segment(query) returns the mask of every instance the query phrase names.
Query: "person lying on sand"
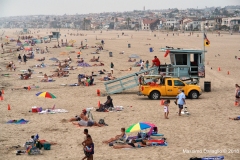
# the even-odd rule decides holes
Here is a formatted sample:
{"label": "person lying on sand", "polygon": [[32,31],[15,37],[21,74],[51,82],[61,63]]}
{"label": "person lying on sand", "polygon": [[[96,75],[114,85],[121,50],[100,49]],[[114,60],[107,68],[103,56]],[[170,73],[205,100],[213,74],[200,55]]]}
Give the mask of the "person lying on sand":
{"label": "person lying on sand", "polygon": [[100,64],[94,64],[91,66],[104,66],[104,63],[100,62],[98,63]]}
{"label": "person lying on sand", "polygon": [[83,58],[80,58],[80,60],[77,60],[76,63],[83,63],[84,62]]}
{"label": "person lying on sand", "polygon": [[39,88],[39,86],[35,86],[35,84],[34,84],[30,86],[18,87],[13,88],[10,90],[14,90],[25,89],[26,90],[35,88]]}
{"label": "person lying on sand", "polygon": [[136,59],[132,60],[133,59],[129,58],[128,62],[136,62]]}
{"label": "person lying on sand", "polygon": [[36,58],[37,61],[44,61],[45,59],[45,57],[41,58]]}
{"label": "person lying on sand", "polygon": [[116,77],[108,76],[106,77],[99,78],[99,80],[104,81],[112,80],[116,79]]}
{"label": "person lying on sand", "polygon": [[132,142],[125,144],[127,145],[114,145],[113,148],[115,149],[130,148],[134,148],[139,147],[137,148],[146,147],[147,146],[146,141],[138,142],[137,142],[134,140],[130,141]]}
{"label": "person lying on sand", "polygon": [[126,128],[121,128],[121,134],[119,135],[117,135],[113,138],[111,138],[108,140],[103,141],[102,143],[106,143],[107,144],[117,140],[121,138],[126,138],[125,129]]}
{"label": "person lying on sand", "polygon": [[132,67],[129,68],[125,70],[119,70],[122,71],[131,71],[132,69]]}
{"label": "person lying on sand", "polygon": [[232,118],[229,117],[229,119],[234,120],[240,120],[240,116]]}
{"label": "person lying on sand", "polygon": [[30,78],[31,77],[31,73],[27,73],[23,74],[20,74],[20,79],[22,80],[26,80]]}
{"label": "person lying on sand", "polygon": [[81,119],[80,121],[76,122],[71,122],[75,125],[76,125],[88,127],[96,126],[100,127],[105,126],[104,124],[100,124],[95,121],[91,120],[85,121]]}

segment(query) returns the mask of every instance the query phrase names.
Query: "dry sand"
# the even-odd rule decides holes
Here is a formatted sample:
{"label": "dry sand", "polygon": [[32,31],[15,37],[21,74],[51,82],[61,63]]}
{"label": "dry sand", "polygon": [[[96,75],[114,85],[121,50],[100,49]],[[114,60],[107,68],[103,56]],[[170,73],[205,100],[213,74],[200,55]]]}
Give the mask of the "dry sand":
{"label": "dry sand", "polygon": [[[23,56],[23,52],[12,54],[1,54],[0,62],[0,66],[3,70],[0,73],[9,73],[13,76],[7,77],[0,76],[0,86],[5,86],[4,100],[0,102],[0,159],[12,160],[17,159],[57,159],[61,160],[66,159],[72,160],[79,159],[84,156],[82,149],[81,143],[84,137],[83,132],[84,127],[80,128],[75,126],[68,122],[62,122],[63,119],[68,119],[80,113],[82,109],[89,107],[97,107],[98,101],[105,102],[106,98],[105,96],[98,97],[95,90],[99,89],[105,93],[105,88],[103,82],[95,79],[96,85],[88,87],[78,87],[60,86],[60,84],[71,84],[77,82],[77,74],[82,73],[90,74],[93,71],[103,69],[110,70],[110,61],[115,64],[114,77],[120,77],[138,71],[140,67],[134,67],[131,72],[121,72],[120,70],[129,68],[135,62],[127,62],[129,54],[137,54],[144,60],[152,60],[155,55],[159,57],[162,63],[169,63],[169,57],[164,58],[164,52],[160,52],[161,47],[169,46],[192,49],[202,49],[202,36],[198,37],[196,32],[192,37],[182,33],[178,36],[174,36],[170,33],[167,38],[166,33],[139,31],[124,31],[126,36],[121,36],[122,31],[94,31],[77,31],[88,35],[86,36],[71,36],[67,34],[68,30],[61,29],[61,39],[67,39],[63,36],[66,35],[68,40],[73,39],[77,41],[76,45],[80,46],[80,40],[86,44],[85,39],[87,39],[87,44],[91,46],[95,45],[103,39],[105,41],[104,50],[99,56],[105,66],[81,68],[70,72],[70,76],[63,78],[55,78],[56,82],[46,83],[40,82],[41,78],[36,77],[42,74],[32,74],[33,79],[25,80],[20,80],[16,74],[20,74],[20,69],[27,69],[31,66],[40,63],[35,60],[29,60],[26,65],[23,64],[19,65],[17,61],[17,57],[19,53]],[[200,83],[202,90],[204,86],[204,81],[211,81],[212,92],[204,92],[198,100],[187,100],[187,106],[191,116],[177,116],[178,107],[172,102],[170,106],[170,115],[168,120],[164,119],[163,114],[163,108],[159,105],[159,101],[154,101],[142,96],[137,96],[138,87],[119,94],[112,95],[114,105],[119,105],[124,106],[124,110],[121,112],[106,113],[92,112],[95,119],[105,118],[106,123],[110,126],[104,127],[96,127],[88,128],[95,144],[95,150],[94,159],[125,159],[162,159],[166,160],[177,159],[181,160],[193,157],[198,157],[224,155],[227,160],[236,160],[240,158],[240,153],[205,153],[203,149],[210,150],[221,150],[225,149],[229,152],[234,149],[240,152],[240,125],[238,121],[229,120],[228,117],[234,117],[240,115],[240,107],[234,107],[234,87],[235,83],[240,83],[240,60],[235,59],[235,55],[240,58],[240,35],[234,35],[224,34],[220,37],[215,34],[209,33],[208,37],[211,42],[211,46],[207,47],[206,60],[206,78],[202,79]],[[116,150],[100,142],[114,136],[120,133],[120,128],[129,126],[140,121],[146,121],[154,123],[158,126],[159,132],[164,134],[167,139],[169,145],[166,147],[152,147],[137,149],[126,149]],[[41,139],[57,142],[58,144],[52,146],[50,151],[43,151],[43,155],[31,156],[24,155],[16,156],[14,149],[7,149],[11,146],[22,145],[31,137],[31,135],[38,133]],[[43,55],[39,54],[35,54],[35,58],[39,58],[46,57],[45,64],[49,65],[54,63],[48,59],[55,56],[62,60],[68,58],[59,54],[60,52],[79,51],[77,48],[70,49],[63,47],[59,49],[48,48],[51,52]],[[45,108],[49,108],[53,106],[55,103],[57,108],[67,109],[70,113],[47,114],[41,115],[29,112],[32,106],[41,106]],[[35,94],[40,91],[47,91],[52,93],[57,96],[57,99],[48,99],[38,98]],[[20,125],[6,124],[7,120],[23,118],[30,121],[28,124]],[[95,49],[82,50],[82,56],[86,62],[93,63],[89,61]],[[40,86],[40,89],[33,89],[29,91],[21,90],[16,90],[12,91],[10,88],[28,86],[33,84]],[[14,72],[6,71],[5,65],[10,61],[14,61],[18,69]],[[48,74],[57,67],[49,66],[45,68],[38,68],[34,69],[35,73],[42,72]],[[5,35],[13,38],[17,38],[16,29],[5,29]],[[41,49],[46,46],[53,47],[57,42],[36,45]],[[33,35],[45,36],[46,32],[55,31],[50,29],[40,30],[40,33]],[[198,150],[204,152],[202,153],[184,153],[183,150]],[[76,53],[69,54],[73,60],[72,65],[76,66]],[[149,47],[154,47],[154,52],[149,53]],[[109,51],[113,52],[113,57],[109,57]],[[11,107],[11,111],[7,110],[8,103]],[[76,31],[69,30],[69,33],[78,33]],[[126,47],[130,42],[131,48]],[[126,54],[119,54],[122,50]],[[217,71],[219,66],[222,71]],[[15,46],[15,42],[10,44]],[[226,75],[229,70],[230,75]]]}

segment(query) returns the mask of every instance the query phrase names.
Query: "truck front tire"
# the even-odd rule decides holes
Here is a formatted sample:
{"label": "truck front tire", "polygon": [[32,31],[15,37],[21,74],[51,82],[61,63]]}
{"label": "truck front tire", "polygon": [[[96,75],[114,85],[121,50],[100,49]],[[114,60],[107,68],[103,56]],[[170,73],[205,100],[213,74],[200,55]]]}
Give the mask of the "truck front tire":
{"label": "truck front tire", "polygon": [[150,99],[155,100],[160,99],[160,92],[156,91],[152,91],[150,94]]}
{"label": "truck front tire", "polygon": [[196,90],[192,91],[191,91],[188,96],[190,99],[198,99],[199,98],[199,94],[198,91],[194,91]]}

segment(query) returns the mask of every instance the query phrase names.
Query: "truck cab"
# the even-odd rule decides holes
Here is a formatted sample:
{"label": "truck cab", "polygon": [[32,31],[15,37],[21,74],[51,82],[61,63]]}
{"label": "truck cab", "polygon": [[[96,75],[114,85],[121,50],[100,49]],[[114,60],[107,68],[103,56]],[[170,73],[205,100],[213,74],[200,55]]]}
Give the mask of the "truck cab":
{"label": "truck cab", "polygon": [[160,99],[161,96],[166,97],[175,97],[179,94],[179,90],[184,90],[185,95],[189,98],[194,99],[198,99],[202,92],[201,87],[195,84],[188,84],[178,78],[170,77],[164,77],[160,75],[147,75],[145,76],[140,76],[139,79],[139,95],[149,96],[147,97],[150,99],[154,99],[152,100]]}

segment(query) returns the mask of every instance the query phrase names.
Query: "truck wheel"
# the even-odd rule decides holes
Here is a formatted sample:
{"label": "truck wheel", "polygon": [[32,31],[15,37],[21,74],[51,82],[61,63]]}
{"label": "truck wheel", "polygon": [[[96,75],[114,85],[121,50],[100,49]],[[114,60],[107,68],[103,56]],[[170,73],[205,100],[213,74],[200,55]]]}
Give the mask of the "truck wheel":
{"label": "truck wheel", "polygon": [[160,93],[157,91],[152,91],[150,95],[150,99],[155,100],[160,99]]}
{"label": "truck wheel", "polygon": [[198,99],[199,95],[198,91],[191,91],[188,96],[189,98],[194,99]]}

